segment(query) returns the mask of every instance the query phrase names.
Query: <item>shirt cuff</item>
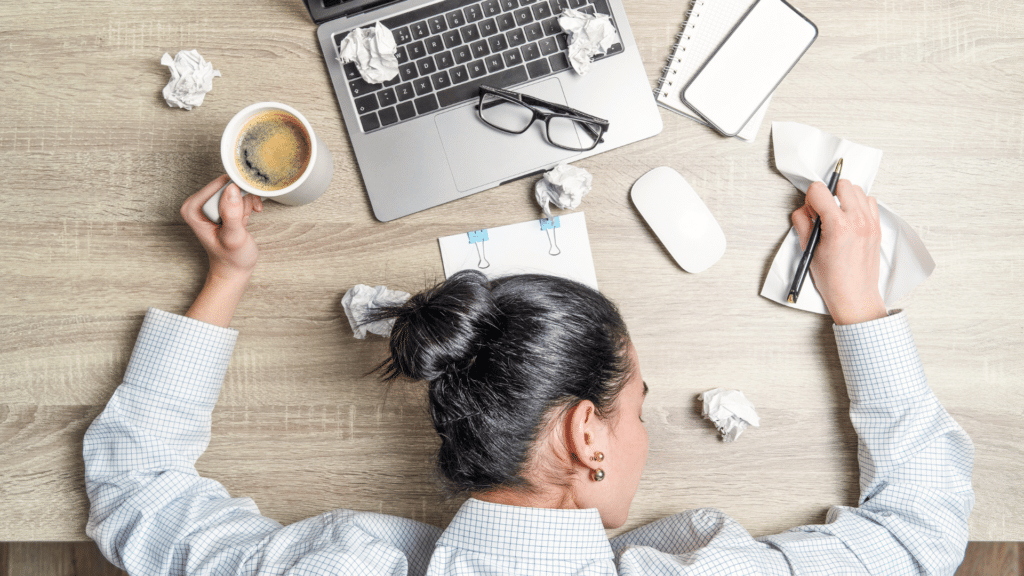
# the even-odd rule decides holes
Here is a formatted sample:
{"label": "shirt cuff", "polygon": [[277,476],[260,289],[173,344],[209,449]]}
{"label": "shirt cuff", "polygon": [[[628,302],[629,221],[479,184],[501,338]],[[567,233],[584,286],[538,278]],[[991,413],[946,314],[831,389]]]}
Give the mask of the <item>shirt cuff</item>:
{"label": "shirt cuff", "polygon": [[217,326],[150,307],[146,315],[125,374],[124,383],[132,389],[169,400],[207,407],[211,410],[216,403],[238,334],[237,330]]}
{"label": "shirt cuff", "polygon": [[890,316],[858,324],[833,326],[839,354],[851,403],[866,404],[928,393],[929,388],[905,312],[895,311]]}

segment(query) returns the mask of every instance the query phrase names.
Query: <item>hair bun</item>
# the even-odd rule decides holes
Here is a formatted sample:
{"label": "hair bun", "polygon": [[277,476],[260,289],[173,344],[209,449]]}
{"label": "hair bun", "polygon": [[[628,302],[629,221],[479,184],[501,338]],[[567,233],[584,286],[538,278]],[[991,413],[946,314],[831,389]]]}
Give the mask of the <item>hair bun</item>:
{"label": "hair bun", "polygon": [[491,296],[489,282],[482,273],[475,271],[462,271],[435,287],[415,295],[394,311],[395,322],[390,339],[390,362],[385,371],[385,378],[390,379],[400,375],[419,380],[434,381],[444,374],[460,370],[473,360],[488,335],[497,325],[498,311]]}

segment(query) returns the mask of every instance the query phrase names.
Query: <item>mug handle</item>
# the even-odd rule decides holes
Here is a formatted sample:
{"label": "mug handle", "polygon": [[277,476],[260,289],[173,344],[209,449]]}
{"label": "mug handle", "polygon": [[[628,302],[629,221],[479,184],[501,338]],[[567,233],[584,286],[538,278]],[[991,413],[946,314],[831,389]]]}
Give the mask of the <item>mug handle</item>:
{"label": "mug handle", "polygon": [[[226,184],[219,189],[202,207],[202,211],[205,216],[215,224],[221,224],[221,219],[219,211],[219,203],[223,193],[226,188],[234,182],[230,179]],[[243,190],[239,186],[242,198],[248,194],[248,193]]]}

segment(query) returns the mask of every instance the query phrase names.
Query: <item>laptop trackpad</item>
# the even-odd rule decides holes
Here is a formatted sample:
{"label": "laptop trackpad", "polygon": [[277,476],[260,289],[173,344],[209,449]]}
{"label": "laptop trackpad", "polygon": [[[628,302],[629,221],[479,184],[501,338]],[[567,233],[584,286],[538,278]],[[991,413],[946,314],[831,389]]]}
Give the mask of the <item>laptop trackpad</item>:
{"label": "laptop trackpad", "polygon": [[[548,143],[545,134],[546,124],[538,120],[524,133],[519,135],[507,134],[484,123],[477,114],[477,103],[469,104],[436,116],[435,120],[458,190],[463,192],[488,184],[495,183],[551,165],[561,160],[575,156],[580,153],[556,147]],[[551,78],[516,90],[553,103],[567,104],[558,78]]]}

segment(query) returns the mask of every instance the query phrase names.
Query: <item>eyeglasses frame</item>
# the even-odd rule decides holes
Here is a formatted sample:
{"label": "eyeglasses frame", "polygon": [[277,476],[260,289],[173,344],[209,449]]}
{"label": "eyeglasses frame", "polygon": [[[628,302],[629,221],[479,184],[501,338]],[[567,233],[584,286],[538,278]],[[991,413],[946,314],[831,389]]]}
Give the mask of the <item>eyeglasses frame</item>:
{"label": "eyeglasses frame", "polygon": [[[552,145],[563,149],[582,152],[591,150],[604,141],[603,136],[609,127],[609,121],[596,117],[563,105],[549,102],[533,96],[499,88],[484,85],[480,87],[480,93],[477,110],[479,118],[489,126],[510,134],[523,134],[539,119],[544,121],[547,140]],[[483,113],[484,98],[488,95],[494,95],[522,106],[530,110],[533,114],[533,118],[522,130],[517,132],[492,124],[485,119]],[[581,148],[564,146],[552,141],[550,135],[550,119],[556,117],[565,118],[575,121],[594,138],[594,144],[588,148]],[[538,105],[549,109],[554,112],[546,112],[537,108]],[[592,126],[598,126],[600,130],[595,131]]]}

